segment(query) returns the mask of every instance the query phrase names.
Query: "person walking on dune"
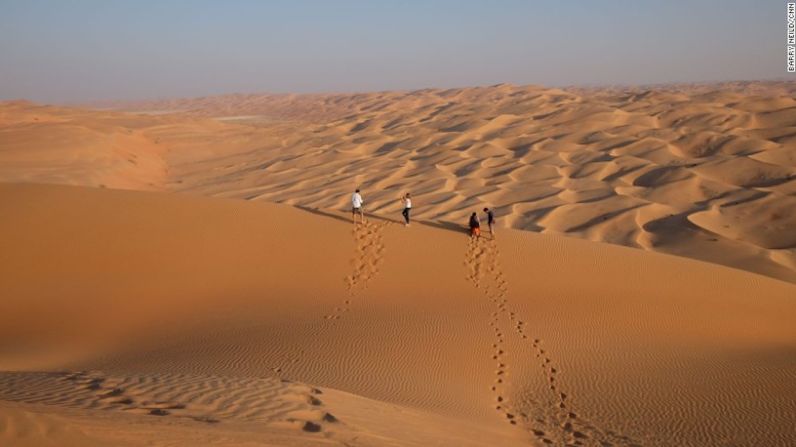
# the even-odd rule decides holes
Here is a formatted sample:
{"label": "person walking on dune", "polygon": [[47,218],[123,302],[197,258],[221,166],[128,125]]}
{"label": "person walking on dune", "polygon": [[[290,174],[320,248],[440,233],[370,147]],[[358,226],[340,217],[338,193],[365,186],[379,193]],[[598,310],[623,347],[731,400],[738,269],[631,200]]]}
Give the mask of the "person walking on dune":
{"label": "person walking on dune", "polygon": [[493,229],[495,221],[493,211],[486,207],[482,210],[486,213],[487,218],[487,222],[491,238],[494,239],[494,229]]}
{"label": "person walking on dune", "polygon": [[354,193],[353,193],[351,197],[352,207],[352,220],[355,225],[356,223],[356,215],[359,214],[360,216],[360,222],[364,224],[364,214],[362,210],[363,200],[360,194],[360,190],[356,189]]}
{"label": "person walking on dune", "polygon": [[480,223],[476,212],[473,212],[470,217],[469,222],[470,234],[472,238],[480,237]]}
{"label": "person walking on dune", "polygon": [[405,226],[409,227],[410,223],[410,213],[412,206],[411,195],[408,191],[401,199],[402,203],[404,207],[402,213],[405,220]]}

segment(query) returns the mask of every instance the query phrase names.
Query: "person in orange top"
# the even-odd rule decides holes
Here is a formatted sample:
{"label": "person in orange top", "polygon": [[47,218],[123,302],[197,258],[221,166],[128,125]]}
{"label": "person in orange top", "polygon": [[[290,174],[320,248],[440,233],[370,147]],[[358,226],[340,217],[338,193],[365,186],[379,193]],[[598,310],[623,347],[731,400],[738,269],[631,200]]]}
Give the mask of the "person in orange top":
{"label": "person in orange top", "polygon": [[476,212],[473,212],[470,217],[469,223],[470,233],[471,237],[480,237],[480,223]]}

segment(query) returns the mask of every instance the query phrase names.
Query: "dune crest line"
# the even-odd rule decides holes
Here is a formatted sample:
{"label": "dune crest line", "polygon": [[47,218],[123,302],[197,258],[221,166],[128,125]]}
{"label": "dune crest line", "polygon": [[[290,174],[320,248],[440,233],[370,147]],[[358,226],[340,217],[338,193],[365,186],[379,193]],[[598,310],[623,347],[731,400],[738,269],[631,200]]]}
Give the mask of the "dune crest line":
{"label": "dune crest line", "polygon": [[223,95],[202,98],[104,104],[116,110],[97,110],[38,105],[25,102],[0,102],[0,181],[52,183],[122,189],[157,190],[282,203],[323,210],[343,210],[353,182],[368,193],[368,211],[378,214],[394,205],[397,191],[412,191],[419,204],[412,217],[448,223],[464,221],[472,210],[488,206],[495,211],[503,227],[581,238],[698,259],[796,282],[796,214],[790,211],[796,207],[796,82],[744,82],[691,85],[565,89],[515,85],[346,94],[292,95]]}
{"label": "dune crest line", "polygon": [[[5,184],[0,185],[0,233],[7,256],[0,258],[4,294],[0,302],[0,370],[26,373],[0,373],[0,426],[10,419],[17,427],[70,426],[104,441],[95,444],[59,442],[81,434],[39,431],[35,440],[19,443],[21,432],[0,427],[0,445],[39,447],[47,445],[305,445],[340,444],[384,446],[424,445],[491,446],[635,446],[793,445],[796,434],[792,426],[796,305],[793,284],[707,263],[563,237],[500,229],[498,239],[468,239],[461,226],[432,222],[405,228],[373,216],[373,224],[354,233],[347,215],[285,205],[180,194],[55,185]],[[323,318],[352,293],[352,310],[332,321]],[[432,205],[418,198],[418,211]]]}

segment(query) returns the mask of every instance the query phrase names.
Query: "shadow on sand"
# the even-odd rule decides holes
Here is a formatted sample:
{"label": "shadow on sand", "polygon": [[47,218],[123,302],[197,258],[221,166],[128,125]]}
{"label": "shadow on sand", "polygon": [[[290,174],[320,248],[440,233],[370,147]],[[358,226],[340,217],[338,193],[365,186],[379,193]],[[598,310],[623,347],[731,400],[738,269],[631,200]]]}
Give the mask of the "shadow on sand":
{"label": "shadow on sand", "polygon": [[[340,214],[329,211],[298,205],[293,205],[297,208],[307,212],[322,216],[331,218],[348,223],[352,223],[352,220],[344,214]],[[376,215],[365,213],[365,218],[369,220],[370,219],[382,221],[392,223],[399,224],[403,224],[403,222],[398,220],[391,219]]]}
{"label": "shadow on sand", "polygon": [[[450,222],[438,221],[413,221],[417,223],[448,231],[451,231],[465,235],[469,235],[468,229],[466,226]],[[315,208],[298,205],[293,205],[297,208],[310,213],[334,219],[351,224],[352,223],[351,219],[342,214]],[[365,218],[403,225],[403,221],[366,213]]]}

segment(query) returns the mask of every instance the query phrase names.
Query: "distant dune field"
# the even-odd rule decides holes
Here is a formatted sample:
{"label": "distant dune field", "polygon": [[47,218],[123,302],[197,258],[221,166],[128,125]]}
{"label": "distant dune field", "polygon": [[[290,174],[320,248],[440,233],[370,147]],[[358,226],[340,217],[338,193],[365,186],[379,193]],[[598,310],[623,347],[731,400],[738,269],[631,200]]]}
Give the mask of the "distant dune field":
{"label": "distant dune field", "polygon": [[404,191],[412,191],[418,220],[462,224],[471,212],[489,206],[496,211],[499,226],[576,237],[705,260],[794,282],[796,273],[796,83],[750,82],[635,88],[554,89],[504,85],[481,88],[328,95],[236,95],[128,103],[94,104],[95,110],[42,106],[21,102],[0,105],[0,181],[23,181],[185,192],[214,196],[268,201],[329,210],[347,210],[350,191],[359,186],[363,190],[367,212],[396,217],[401,209],[398,199]]}

